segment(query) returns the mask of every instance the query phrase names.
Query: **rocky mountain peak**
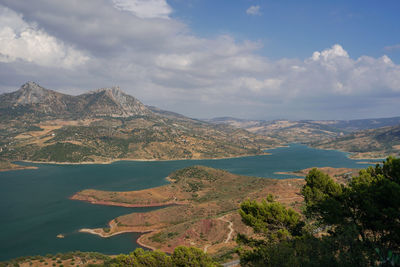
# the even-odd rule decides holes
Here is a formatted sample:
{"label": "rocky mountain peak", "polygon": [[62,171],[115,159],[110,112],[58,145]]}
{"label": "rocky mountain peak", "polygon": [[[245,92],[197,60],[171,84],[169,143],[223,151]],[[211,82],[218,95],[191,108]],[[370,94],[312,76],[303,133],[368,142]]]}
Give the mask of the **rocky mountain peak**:
{"label": "rocky mountain peak", "polygon": [[27,82],[21,86],[21,89],[32,89],[43,88],[41,87],[36,83],[32,81],[29,81]]}
{"label": "rocky mountain peak", "polygon": [[117,86],[95,90],[88,93],[76,96],[67,95],[46,89],[34,82],[30,81],[21,86],[17,91],[0,95],[0,109],[5,108],[11,108],[22,105],[30,112],[44,114],[68,116],[88,116],[127,117],[141,115],[152,115],[153,113],[148,109],[138,100],[134,97],[125,93]]}
{"label": "rocky mountain peak", "polygon": [[124,92],[119,88],[121,87],[118,86],[112,86],[114,87],[107,88],[103,88],[92,91],[91,93],[103,93],[101,92],[112,94],[110,95],[120,94]]}
{"label": "rocky mountain peak", "polygon": [[113,87],[97,89],[86,94],[81,95],[80,97],[84,98],[89,104],[86,109],[97,116],[127,117],[131,116],[140,115],[148,115],[153,113],[145,107],[139,100],[132,96],[127,94],[121,90],[119,86],[113,86]]}
{"label": "rocky mountain peak", "polygon": [[112,86],[114,87],[107,88],[103,88],[90,92],[93,94],[103,94],[103,95],[108,97],[114,102],[119,105],[125,105],[128,103],[133,101],[138,102],[135,98],[129,95],[128,95],[121,90],[119,86]]}
{"label": "rocky mountain peak", "polygon": [[41,93],[46,90],[46,89],[42,87],[36,83],[32,81],[29,81],[22,85],[19,90],[22,91],[29,91],[33,93]]}
{"label": "rocky mountain peak", "polygon": [[23,104],[21,105],[30,104],[41,103],[49,95],[51,91],[44,88],[40,86],[37,83],[30,81],[21,86],[21,88],[16,92],[18,93],[18,97],[15,104]]}

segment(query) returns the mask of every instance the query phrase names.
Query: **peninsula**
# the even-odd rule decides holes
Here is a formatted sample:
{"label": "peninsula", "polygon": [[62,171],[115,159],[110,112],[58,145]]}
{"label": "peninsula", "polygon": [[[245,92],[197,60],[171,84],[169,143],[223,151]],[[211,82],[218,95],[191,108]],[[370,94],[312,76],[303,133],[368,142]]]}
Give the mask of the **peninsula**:
{"label": "peninsula", "polygon": [[21,170],[28,169],[37,169],[37,167],[33,166],[24,166],[16,164],[6,161],[0,161],[0,172],[3,171]]}
{"label": "peninsula", "polygon": [[281,180],[237,175],[221,170],[200,166],[192,166],[171,173],[167,179],[171,182],[159,187],[136,191],[122,192],[103,191],[90,189],[79,192],[72,196],[71,199],[89,202],[93,204],[132,207],[150,207],[157,206],[164,207],[154,211],[142,213],[134,213],[121,216],[110,221],[107,228],[89,229],[81,229],[81,231],[105,237],[109,237],[120,233],[133,232],[139,232],[144,233],[137,242],[141,245],[153,249],[159,249],[166,252],[172,252],[175,247],[180,245],[195,246],[215,255],[221,255],[229,252],[233,253],[236,243],[234,239],[237,233],[252,234],[252,230],[243,224],[237,211],[240,203],[247,199],[263,199],[269,194],[273,194],[279,202],[298,210],[303,200],[300,190],[304,183],[304,179],[285,179]]}
{"label": "peninsula", "polygon": [[[241,220],[237,210],[241,202],[247,199],[261,200],[269,194],[273,194],[278,201],[299,211],[303,201],[300,191],[304,183],[304,179],[293,178],[289,179],[275,179],[252,177],[233,174],[226,171],[202,166],[192,166],[171,173],[167,178],[170,183],[159,187],[135,191],[119,192],[95,190],[91,189],[81,191],[72,196],[71,199],[89,202],[93,204],[129,207],[151,207],[158,206],[163,208],[149,212],[128,214],[118,217],[110,221],[107,228],[87,229],[81,229],[81,231],[106,237],[128,232],[137,232],[144,233],[137,241],[140,245],[153,249],[159,249],[165,252],[172,252],[175,247],[180,245],[195,246],[217,256],[233,252],[237,245],[234,239],[237,233],[253,234],[252,230],[245,225]],[[334,179],[340,182],[347,182],[346,176],[353,174],[356,175],[358,170],[354,169],[325,167],[320,169],[327,174],[334,175]],[[305,175],[312,168],[293,173],[297,175]]]}

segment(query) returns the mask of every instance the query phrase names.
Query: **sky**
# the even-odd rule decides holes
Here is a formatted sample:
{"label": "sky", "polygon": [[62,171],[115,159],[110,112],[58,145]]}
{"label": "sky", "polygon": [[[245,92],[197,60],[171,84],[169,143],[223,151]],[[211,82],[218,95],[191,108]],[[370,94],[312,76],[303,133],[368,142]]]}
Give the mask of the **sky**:
{"label": "sky", "polygon": [[195,118],[208,118],[228,116],[246,119],[316,119],[355,119],[400,116],[400,0],[317,1],[217,0],[0,0],[0,93],[12,92],[28,81],[34,81],[46,88],[73,95],[77,95],[95,89],[117,86],[147,104]]}

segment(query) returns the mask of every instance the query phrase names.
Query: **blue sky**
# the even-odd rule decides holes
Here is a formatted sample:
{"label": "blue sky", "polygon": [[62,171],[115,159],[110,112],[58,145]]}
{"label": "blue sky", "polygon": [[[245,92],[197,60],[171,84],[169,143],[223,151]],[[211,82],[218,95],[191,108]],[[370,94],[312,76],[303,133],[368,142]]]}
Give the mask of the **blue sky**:
{"label": "blue sky", "polygon": [[[370,0],[360,1],[345,1],[341,0],[329,1],[290,0],[284,1],[267,1],[245,0],[241,1],[223,0],[212,1],[190,0],[186,1],[176,0],[169,2],[174,10],[172,16],[183,20],[189,24],[192,30],[201,36],[208,37],[228,33],[239,39],[248,39],[262,42],[264,46],[260,52],[264,55],[276,59],[287,57],[307,58],[315,51],[339,42],[354,58],[363,55],[368,55],[376,57],[388,54],[396,63],[400,63],[400,48],[396,50],[385,50],[385,47],[400,44],[400,1],[374,1]],[[251,6],[260,6],[260,15],[250,16],[244,12]]]}
{"label": "blue sky", "polygon": [[[181,1],[177,0],[170,3],[174,10],[173,16],[188,22],[193,31],[202,36],[209,37],[224,33],[229,33],[239,39],[248,39],[263,42],[264,48],[260,51],[263,55],[276,59],[284,57],[293,57],[306,58],[315,51],[339,42],[352,56],[357,57],[364,55],[377,57],[387,53],[398,64],[400,60],[400,48],[396,50],[386,50],[385,47],[400,44],[400,1],[345,1],[341,0],[331,1],[233,1],[226,0],[212,1]],[[250,16],[244,12],[251,6],[260,6],[260,15]]]}
{"label": "blue sky", "polygon": [[400,88],[400,1],[272,1],[250,0],[56,0],[0,0],[0,93],[14,91],[27,81],[34,81],[47,88],[75,95],[95,89],[117,85],[146,104],[197,118],[208,118],[226,116],[254,119],[352,119],[399,116]]}

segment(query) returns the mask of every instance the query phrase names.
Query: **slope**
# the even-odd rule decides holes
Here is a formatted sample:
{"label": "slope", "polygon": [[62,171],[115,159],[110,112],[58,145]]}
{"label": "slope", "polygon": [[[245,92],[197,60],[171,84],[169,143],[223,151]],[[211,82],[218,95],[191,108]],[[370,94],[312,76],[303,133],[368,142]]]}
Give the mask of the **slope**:
{"label": "slope", "polygon": [[70,96],[46,89],[34,83],[30,82],[21,87],[17,92],[0,95],[1,104],[0,125],[0,161],[24,160],[46,162],[106,162],[125,159],[158,160],[218,158],[263,154],[263,149],[272,147],[278,144],[277,140],[267,137],[258,136],[244,130],[222,125],[216,125],[188,118],[175,113],[159,110],[154,112],[135,98],[126,94],[117,87],[101,89],[77,96]]}
{"label": "slope", "polygon": [[386,157],[391,154],[395,156],[400,155],[400,125],[396,125],[398,126],[383,127],[376,129],[372,129],[360,131],[345,136],[319,142],[313,142],[309,144],[315,147],[325,149],[336,149],[344,151],[351,152],[353,158],[379,158]]}

